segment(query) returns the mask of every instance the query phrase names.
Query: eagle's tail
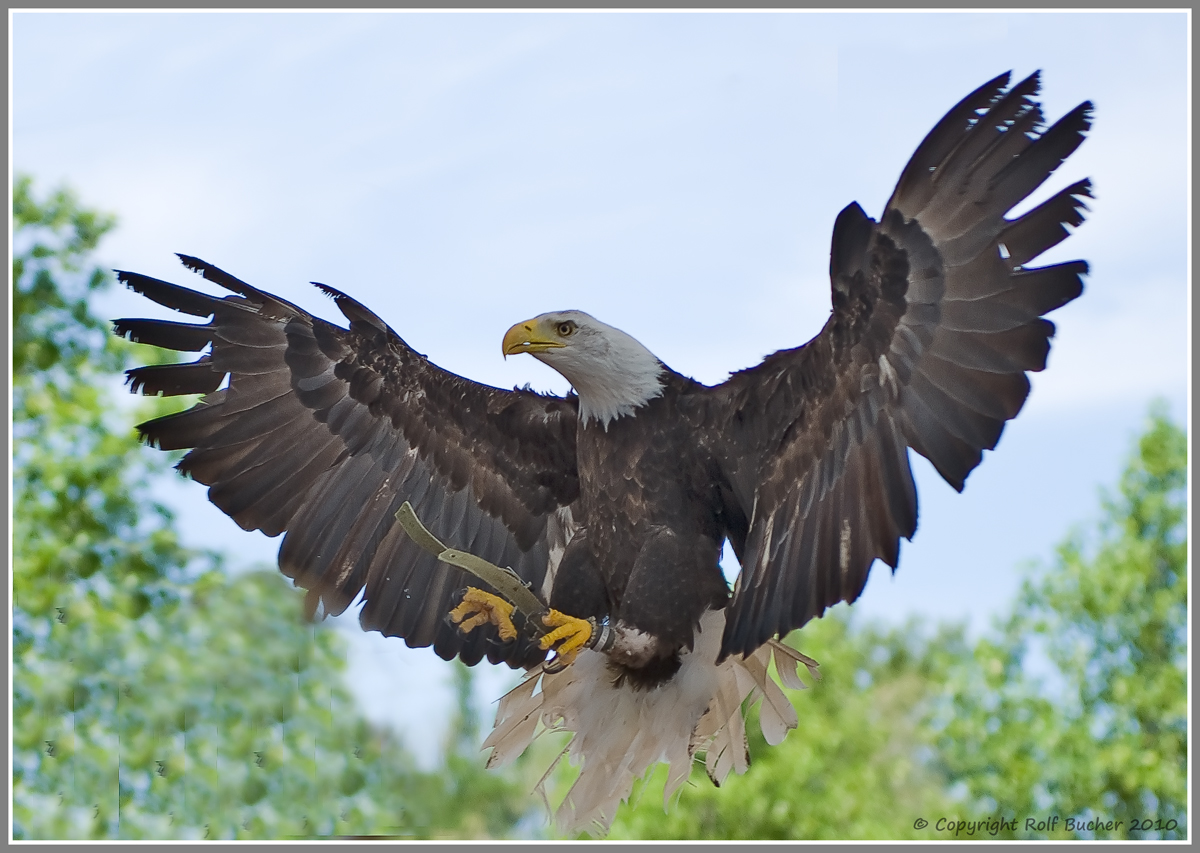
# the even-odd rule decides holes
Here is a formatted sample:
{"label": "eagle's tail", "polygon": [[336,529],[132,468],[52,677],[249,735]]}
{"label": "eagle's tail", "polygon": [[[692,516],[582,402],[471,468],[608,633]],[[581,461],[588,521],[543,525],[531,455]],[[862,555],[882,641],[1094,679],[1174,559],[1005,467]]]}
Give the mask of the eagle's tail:
{"label": "eagle's tail", "polygon": [[[593,651],[581,652],[575,663],[560,672],[548,675],[540,665],[500,700],[495,727],[483,745],[493,750],[488,767],[502,766],[521,754],[541,730],[573,732],[573,737],[564,752],[581,771],[555,814],[556,827],[565,832],[606,832],[621,802],[629,799],[634,783],[659,761],[670,765],[663,806],[690,774],[694,757],[703,752],[706,771],[714,784],[720,785],[731,770],[744,773],[749,761],[742,707],[762,698],[760,717],[763,734],[770,745],[778,744],[797,721],[795,709],[768,672],[769,663],[774,655],[779,679],[796,690],[805,686],[796,673],[797,663],[804,663],[815,678],[817,663],[774,640],[744,659],[734,656],[716,664],[725,620],[724,611],[709,611],[702,617],[693,650],[683,653],[680,669],[670,681],[647,691],[616,683],[604,655]],[[537,787],[543,796],[548,771]]]}

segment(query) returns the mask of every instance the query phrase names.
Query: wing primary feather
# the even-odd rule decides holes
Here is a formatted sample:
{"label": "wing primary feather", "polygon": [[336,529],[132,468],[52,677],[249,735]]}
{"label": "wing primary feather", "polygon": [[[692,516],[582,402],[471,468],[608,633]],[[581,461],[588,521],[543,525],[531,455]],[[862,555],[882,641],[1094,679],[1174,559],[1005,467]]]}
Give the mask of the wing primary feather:
{"label": "wing primary feather", "polygon": [[991,104],[1011,80],[1011,72],[1005,72],[984,84],[966,96],[947,113],[923,139],[903,171],[887,207],[899,209],[908,219],[913,219],[937,188],[930,178],[937,168],[961,142],[965,130],[979,119],[978,112]]}
{"label": "wing primary feather", "polygon": [[992,304],[997,305],[1001,304],[1034,317],[1042,315],[1061,307],[1081,295],[1083,288],[1082,276],[1089,272],[1088,264],[1082,260],[1025,270],[1012,275],[1012,287],[997,297]]}
{"label": "wing primary feather", "polygon": [[1083,211],[1089,210],[1082,199],[1093,198],[1090,179],[1083,179],[1062,190],[1049,199],[1007,225],[999,236],[999,242],[1003,243],[1009,255],[1008,261],[1013,266],[1020,266],[1039,256],[1068,237],[1071,229],[1079,227],[1084,221]]}
{"label": "wing primary feather", "polygon": [[258,314],[273,319],[289,318],[306,314],[299,307],[274,295],[257,289],[238,278],[215,266],[196,257],[177,253],[178,257],[185,267],[194,272],[201,274],[203,278],[245,298],[253,304]]}
{"label": "wing primary feather", "polygon": [[122,318],[113,321],[113,330],[115,334],[137,343],[183,352],[198,352],[204,349],[211,341],[212,332],[209,326],[183,322],[145,319]]}
{"label": "wing primary feather", "polygon": [[336,305],[346,318],[352,322],[363,323],[380,332],[395,334],[393,330],[380,318],[363,305],[346,294],[330,286],[317,282],[310,282],[316,287],[335,301]]}
{"label": "wing primary feather", "polygon": [[150,396],[173,396],[210,393],[216,390],[225,379],[225,373],[214,368],[208,356],[195,362],[180,364],[152,365],[126,370],[127,383],[132,392]]}
{"label": "wing primary feather", "polygon": [[209,295],[141,274],[116,269],[116,278],[130,289],[150,299],[158,304],[176,311],[198,317],[211,316],[219,306],[225,305],[227,301]]}

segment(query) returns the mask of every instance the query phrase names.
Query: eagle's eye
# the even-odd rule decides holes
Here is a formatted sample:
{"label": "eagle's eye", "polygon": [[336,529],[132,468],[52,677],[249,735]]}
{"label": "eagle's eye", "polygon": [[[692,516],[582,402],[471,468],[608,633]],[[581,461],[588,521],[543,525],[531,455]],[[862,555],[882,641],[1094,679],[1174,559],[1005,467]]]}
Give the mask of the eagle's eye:
{"label": "eagle's eye", "polygon": [[576,330],[577,326],[575,322],[567,320],[559,323],[556,330],[561,337],[568,337]]}

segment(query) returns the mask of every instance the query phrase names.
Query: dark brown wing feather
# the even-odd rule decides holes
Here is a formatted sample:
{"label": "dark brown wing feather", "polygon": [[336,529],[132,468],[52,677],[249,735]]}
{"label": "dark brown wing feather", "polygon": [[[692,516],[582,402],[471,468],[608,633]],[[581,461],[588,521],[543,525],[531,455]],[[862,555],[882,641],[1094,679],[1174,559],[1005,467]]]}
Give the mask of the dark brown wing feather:
{"label": "dark brown wing feather", "polygon": [[476,581],[416,548],[394,520],[405,499],[441,540],[513,569],[538,591],[543,591],[553,546],[562,544],[578,489],[575,454],[576,401],[523,391],[501,391],[443,371],[418,354],[374,314],[344,294],[319,284],[350,321],[347,329],[321,320],[198,259],[180,256],[187,266],[237,295],[217,298],[134,273],[118,272],[120,280],[152,300],[184,313],[212,319],[204,325],[140,319],[115,320],[115,331],[134,340],[181,351],[209,351],[191,364],[141,367],[128,372],[132,390],[148,394],[205,394],[195,408],[138,426],[146,440],[164,449],[190,449],[178,468],[209,487],[209,498],[245,529],[285,535],[279,554],[280,568],[329,613],[341,613],[364,591],[361,624],[417,647],[432,646],[441,657],[529,665],[544,654],[525,639],[502,647],[490,627],[465,636],[444,621],[455,592]]}
{"label": "dark brown wing feather", "polygon": [[978,89],[952,109],[917,148],[878,224],[852,203],[835,222],[831,253],[832,315],[822,332],[805,346],[774,354],[711,392],[725,414],[721,437],[713,439],[737,500],[750,521],[744,541],[733,541],[743,567],[727,622],[722,654],[749,653],[773,635],[784,635],[839,601],[853,601],[861,592],[874,559],[897,566],[900,538],[913,536],[917,519],[916,493],[906,453],[909,446],[927,458],[958,491],[984,451],[995,447],[1006,421],[1019,413],[1030,388],[1025,372],[1044,369],[1054,325],[1040,316],[1079,296],[1087,265],[1081,261],[1028,270],[1024,265],[1064,239],[1081,221],[1090,182],[1081,180],[1014,221],[1004,215],[1040,185],[1081,142],[1090,122],[1091,103],[1084,103],[1042,134],[1036,74],[1007,90],[1007,73]]}

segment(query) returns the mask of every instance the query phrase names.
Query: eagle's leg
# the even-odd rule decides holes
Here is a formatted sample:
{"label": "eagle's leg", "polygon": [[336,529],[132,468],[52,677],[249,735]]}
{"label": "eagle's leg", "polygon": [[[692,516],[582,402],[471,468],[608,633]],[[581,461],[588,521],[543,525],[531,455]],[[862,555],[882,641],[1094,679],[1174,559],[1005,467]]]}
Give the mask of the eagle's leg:
{"label": "eagle's leg", "polygon": [[588,646],[593,634],[593,621],[586,619],[581,619],[553,609],[542,618],[544,624],[553,629],[539,640],[540,647],[544,650],[554,649],[556,655],[549,665],[550,671],[558,671],[573,663],[579,651]]}
{"label": "eagle's leg", "polygon": [[[461,603],[450,612],[449,617],[463,633],[468,633],[476,628],[489,623],[496,625],[501,641],[515,640],[519,633],[512,620],[515,607],[503,598],[474,587],[468,587]],[[555,650],[555,656],[548,666],[549,671],[558,671],[573,663],[580,650],[591,645],[595,623],[591,620],[574,617],[557,610],[551,610],[542,617],[543,624],[552,629],[539,638],[539,645],[544,650]]]}
{"label": "eagle's leg", "polygon": [[468,633],[475,628],[489,623],[497,625],[500,640],[507,641],[516,639],[518,633],[511,617],[515,607],[502,598],[474,587],[468,587],[461,603],[450,612],[449,617],[463,633]]}

